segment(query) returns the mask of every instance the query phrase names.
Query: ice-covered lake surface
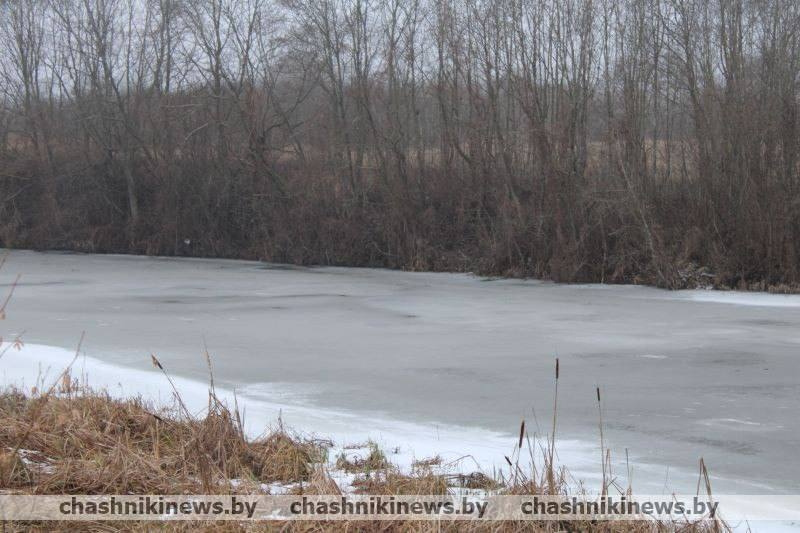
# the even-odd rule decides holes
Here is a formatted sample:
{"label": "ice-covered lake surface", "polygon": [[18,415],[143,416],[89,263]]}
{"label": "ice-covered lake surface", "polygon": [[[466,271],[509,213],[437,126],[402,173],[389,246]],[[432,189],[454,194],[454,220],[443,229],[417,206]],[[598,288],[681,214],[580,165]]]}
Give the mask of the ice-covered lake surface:
{"label": "ice-covered lake surface", "polygon": [[252,433],[274,423],[278,416],[295,429],[353,442],[371,438],[399,452],[398,457],[471,454],[486,471],[504,465],[523,417],[531,433],[548,434],[552,423],[555,357],[560,359],[557,435],[563,463],[591,486],[601,471],[595,386],[601,387],[605,440],[611,451],[620,485],[631,480],[638,493],[691,492],[696,488],[698,460],[704,457],[717,493],[795,493],[800,473],[800,296],[694,291],[671,292],[635,286],[563,285],[535,281],[489,280],[469,275],[422,273],[346,268],[301,268],[242,261],[111,256],[13,251],[0,276],[6,289],[17,273],[23,274],[2,327],[5,338],[23,331],[27,347],[0,360],[2,383],[32,382],[40,371],[54,377],[86,331],[79,365],[96,385],[168,399],[168,385],[151,365],[150,353],[155,353],[186,395],[204,404],[207,377],[204,345],[212,355],[216,385],[232,394],[235,389]]}

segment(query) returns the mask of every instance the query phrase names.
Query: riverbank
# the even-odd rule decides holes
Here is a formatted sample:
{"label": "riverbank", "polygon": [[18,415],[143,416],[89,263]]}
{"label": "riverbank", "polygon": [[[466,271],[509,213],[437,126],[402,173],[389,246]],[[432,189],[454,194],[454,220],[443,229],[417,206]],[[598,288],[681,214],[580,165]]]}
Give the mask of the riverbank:
{"label": "riverbank", "polygon": [[[468,494],[474,497],[493,494],[541,495],[560,494],[587,497],[565,468],[553,461],[554,450],[544,454],[539,463],[527,464],[527,457],[534,458],[539,442],[522,427],[506,458],[507,468],[488,473],[480,471],[462,472],[438,455],[418,458],[404,467],[393,462],[389,451],[372,442],[338,448],[334,441],[297,434],[280,423],[251,438],[244,424],[244,412],[220,399],[211,378],[207,390],[207,407],[197,412],[191,398],[186,399],[155,356],[152,365],[170,383],[174,395],[169,403],[156,403],[144,397],[121,397],[119,392],[91,389],[86,372],[76,375],[80,362],[79,352],[52,376],[40,375],[36,385],[19,388],[5,387],[0,394],[0,488],[6,494],[203,494],[210,495],[349,494],[420,495]],[[447,521],[407,523],[399,520],[379,524],[385,530],[402,530],[411,526],[421,531],[515,531],[522,527],[529,531],[553,531],[554,522],[502,522],[467,524]],[[677,518],[675,522],[570,522],[569,526],[584,531],[651,531],[656,530],[717,531],[728,527],[719,520],[694,521]],[[313,521],[282,525],[282,530],[305,531],[321,526]],[[366,527],[368,523],[350,521],[324,525],[326,530]],[[170,524],[170,530],[190,530],[197,527],[195,523]],[[73,523],[46,523],[47,529],[69,530]],[[124,530],[147,529],[148,523],[126,522]],[[7,523],[11,527],[35,529],[45,524]],[[609,480],[604,491],[625,490]],[[232,526],[213,524],[213,530],[225,530]],[[7,355],[18,348],[10,347]]]}

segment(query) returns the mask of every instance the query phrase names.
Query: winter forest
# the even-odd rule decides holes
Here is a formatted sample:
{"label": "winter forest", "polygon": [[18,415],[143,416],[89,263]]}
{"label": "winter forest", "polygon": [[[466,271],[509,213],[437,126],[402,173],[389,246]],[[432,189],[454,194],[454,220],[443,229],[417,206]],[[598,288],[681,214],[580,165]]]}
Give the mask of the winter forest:
{"label": "winter forest", "polygon": [[790,0],[89,0],[0,0],[0,243],[5,247],[245,258],[302,264],[366,266],[539,277],[558,281],[639,282],[674,288],[705,284],[790,291],[800,283],[800,3]]}

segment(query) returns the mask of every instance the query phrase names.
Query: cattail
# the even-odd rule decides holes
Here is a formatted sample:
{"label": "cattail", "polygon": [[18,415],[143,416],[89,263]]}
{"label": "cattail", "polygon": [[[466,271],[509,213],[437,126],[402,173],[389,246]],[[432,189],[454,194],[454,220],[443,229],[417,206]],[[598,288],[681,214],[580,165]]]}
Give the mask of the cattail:
{"label": "cattail", "polygon": [[523,442],[524,433],[525,427],[525,423],[524,418],[521,423],[520,429],[519,438],[518,448],[521,450]]}

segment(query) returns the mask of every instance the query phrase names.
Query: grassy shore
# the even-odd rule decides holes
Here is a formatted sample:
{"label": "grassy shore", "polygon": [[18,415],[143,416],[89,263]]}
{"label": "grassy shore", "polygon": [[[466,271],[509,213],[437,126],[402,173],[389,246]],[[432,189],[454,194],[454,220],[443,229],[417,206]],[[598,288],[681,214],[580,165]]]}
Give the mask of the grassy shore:
{"label": "grassy shore", "polygon": [[[47,388],[26,391],[10,388],[0,392],[0,488],[7,494],[331,494],[443,494],[468,491],[491,494],[575,494],[567,482],[567,471],[555,464],[553,449],[544,452],[544,463],[534,469],[523,467],[526,447],[532,447],[523,423],[518,442],[510,443],[507,472],[445,474],[437,457],[418,460],[408,472],[391,463],[384,452],[371,443],[366,454],[331,456],[332,442],[301,437],[279,424],[255,439],[245,435],[239,411],[219,401],[210,384],[208,409],[200,415],[190,413],[176,391],[175,400],[170,406],[156,405],[141,398],[119,399],[85,385],[66,371]],[[374,522],[354,521],[331,523],[308,522],[236,523],[182,522],[162,526],[172,529],[256,530],[427,531],[439,530],[512,531],[714,531],[726,528],[722,522],[671,523],[633,522],[501,522],[468,524],[453,522]],[[71,530],[77,525],[89,531],[150,530],[153,522],[53,523],[7,523],[12,529]],[[619,490],[609,480],[601,490]],[[342,486],[341,473],[347,474],[348,486]]]}

